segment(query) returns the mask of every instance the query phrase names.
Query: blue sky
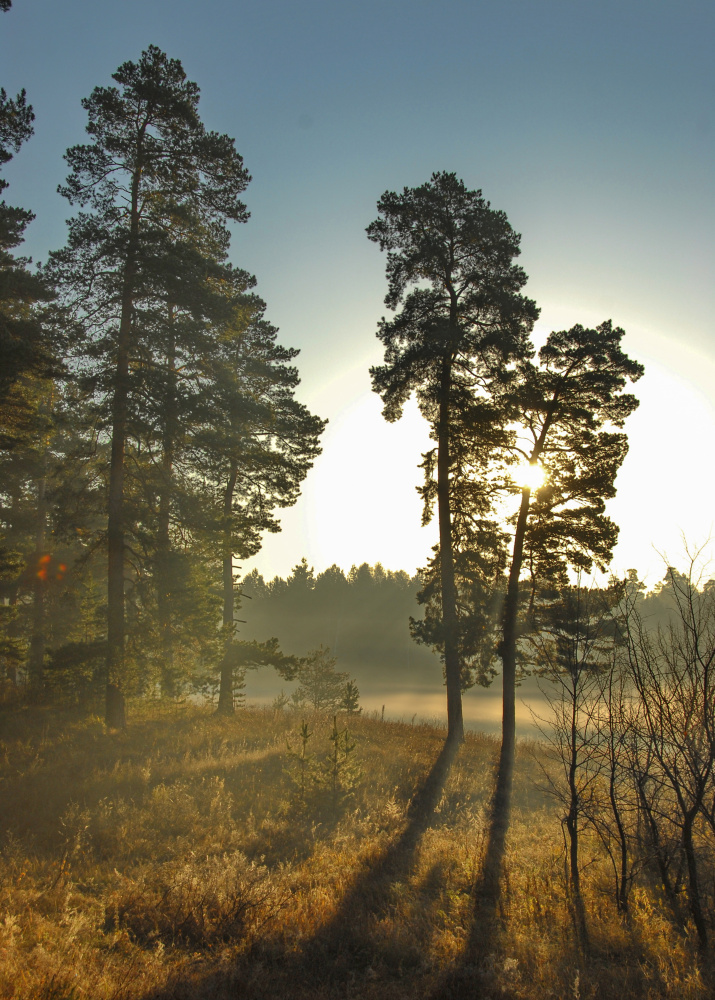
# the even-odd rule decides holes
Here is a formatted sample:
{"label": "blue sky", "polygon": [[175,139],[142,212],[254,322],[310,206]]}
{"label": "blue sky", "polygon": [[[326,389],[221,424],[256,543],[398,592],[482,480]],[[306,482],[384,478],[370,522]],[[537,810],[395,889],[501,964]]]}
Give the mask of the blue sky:
{"label": "blue sky", "polygon": [[415,413],[393,428],[381,422],[379,400],[370,394],[367,367],[381,360],[374,328],[383,311],[384,261],[363,232],[383,191],[422,183],[435,170],[453,170],[505,212],[522,237],[522,263],[530,279],[526,290],[543,308],[536,336],[578,322],[591,325],[610,317],[627,331],[626,347],[648,367],[638,390],[643,405],[630,424],[631,448],[612,510],[623,531],[616,566],[638,565],[657,577],[659,566],[651,545],[676,557],[681,530],[691,542],[704,541],[713,524],[715,402],[713,125],[715,10],[711,3],[634,0],[592,3],[559,0],[320,2],[185,0],[15,0],[12,11],[0,17],[0,83],[12,94],[24,86],[37,114],[36,134],[6,170],[9,201],[37,212],[25,249],[39,259],[64,242],[69,206],[54,192],[66,173],[62,155],[67,146],[83,141],[85,116],[79,100],[152,42],[179,59],[202,92],[201,113],[208,127],[233,135],[254,179],[245,195],[252,219],[236,231],[232,254],[235,263],[252,271],[284,343],[300,348],[301,398],[330,422],[323,453],[297,506],[285,515],[284,528],[247,567],[284,574],[304,553],[317,567],[380,559],[391,568],[422,566],[433,536],[419,528],[416,467],[426,434]]}

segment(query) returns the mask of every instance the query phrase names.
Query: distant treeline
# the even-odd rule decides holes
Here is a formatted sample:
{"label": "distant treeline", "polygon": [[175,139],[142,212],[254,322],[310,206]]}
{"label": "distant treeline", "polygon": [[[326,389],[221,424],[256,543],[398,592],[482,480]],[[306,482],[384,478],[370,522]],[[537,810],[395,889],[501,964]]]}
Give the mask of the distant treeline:
{"label": "distant treeline", "polygon": [[336,565],[316,574],[304,558],[286,579],[278,577],[268,582],[255,570],[242,579],[241,637],[261,641],[276,636],[284,652],[301,656],[319,645],[328,646],[339,661],[339,668],[355,676],[359,683],[368,683],[373,686],[441,684],[441,667],[438,656],[427,647],[416,644],[409,634],[409,619],[423,616],[415,597],[423,585],[419,575],[411,576],[404,571],[387,571],[379,564],[354,566],[346,573]]}
{"label": "distant treeline", "polygon": [[[377,687],[437,685],[442,684],[442,668],[438,655],[429,647],[417,644],[410,635],[409,620],[423,618],[423,608],[416,599],[424,584],[419,574],[385,570],[381,564],[354,566],[346,573],[336,564],[316,574],[304,557],[287,578],[276,577],[268,582],[256,569],[241,579],[241,638],[262,642],[276,636],[284,653],[300,656],[321,645],[327,646],[338,659],[340,669],[349,672],[361,684]],[[677,611],[677,588],[687,588],[687,577],[670,567],[662,580],[648,591],[635,570],[629,570],[627,590],[647,628],[668,627]],[[715,581],[707,581],[702,590],[715,586]]]}

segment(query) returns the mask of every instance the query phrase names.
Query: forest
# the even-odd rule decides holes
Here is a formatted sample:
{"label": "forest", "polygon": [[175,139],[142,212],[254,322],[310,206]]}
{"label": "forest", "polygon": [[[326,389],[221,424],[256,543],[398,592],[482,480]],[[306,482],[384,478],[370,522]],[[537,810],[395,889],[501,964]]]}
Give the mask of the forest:
{"label": "forest", "polygon": [[[295,502],[319,453],[326,421],[299,401],[298,348],[282,346],[253,276],[232,261],[230,228],[250,221],[244,195],[251,178],[232,137],[206,129],[199,112],[200,92],[177,60],[151,45],[83,99],[87,135],[65,153],[68,175],[58,191],[69,205],[66,243],[35,265],[21,251],[32,211],[0,203],[0,956],[0,999],[230,997],[572,997],[707,998],[715,987],[715,591],[703,550],[688,550],[686,571],[665,564],[662,582],[648,591],[634,568],[623,580],[608,572],[619,529],[606,510],[628,449],[627,422],[639,405],[632,388],[645,369],[623,349],[624,331],[610,320],[551,332],[537,351],[531,339],[540,308],[526,295],[518,235],[502,212],[451,172],[435,172],[423,185],[383,193],[366,237],[385,256],[387,314],[377,328],[385,359],[369,372],[388,422],[415,398],[432,438],[417,472],[424,521],[438,524],[438,542],[417,575],[369,564],[316,572],[304,558],[286,579],[240,570]],[[361,708],[361,693],[394,687],[435,687],[446,703],[446,725],[393,719]],[[0,92],[0,166],[21,155],[36,121],[26,94]],[[463,718],[463,692],[494,685],[503,696],[500,738],[468,730]],[[274,671],[287,689],[270,705],[252,705],[245,693],[249,670]],[[527,679],[542,692],[531,739],[517,739],[516,702]],[[0,18],[13,17],[11,0],[0,0]]]}

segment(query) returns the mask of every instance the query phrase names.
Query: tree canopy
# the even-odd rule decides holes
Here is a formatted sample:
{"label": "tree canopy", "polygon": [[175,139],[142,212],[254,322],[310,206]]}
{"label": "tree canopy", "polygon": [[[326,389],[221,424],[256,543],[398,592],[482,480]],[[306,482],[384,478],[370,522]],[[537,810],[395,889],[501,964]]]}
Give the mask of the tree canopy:
{"label": "tree canopy", "polygon": [[368,237],[387,253],[386,272],[389,286],[384,304],[394,311],[403,306],[393,320],[381,319],[377,333],[385,348],[385,364],[371,369],[373,388],[383,399],[385,418],[397,420],[409,395],[415,391],[421,411],[429,423],[436,446],[436,495],[439,526],[439,567],[442,628],[441,645],[446,671],[449,731],[452,738],[462,739],[461,683],[462,679],[452,528],[452,488],[455,483],[453,428],[463,411],[473,406],[475,397],[492,399],[492,386],[511,381],[514,362],[530,354],[529,335],[538,312],[534,303],[520,293],[527,276],[513,261],[518,254],[520,237],[512,229],[504,213],[492,209],[480,191],[469,191],[454,173],[435,173],[426,184],[400,193],[386,192],[378,203],[379,218],[367,228]]}
{"label": "tree canopy", "polygon": [[[298,352],[278,346],[275,329],[264,319],[265,304],[252,291],[256,279],[229,263],[230,223],[247,221],[249,213],[240,197],[251,179],[231,137],[207,130],[199,117],[199,88],[185,76],[181,63],[151,45],[136,62],[124,62],[113,76],[114,85],[97,87],[84,102],[89,140],[66,151],[70,174],[59,190],[77,210],[70,220],[66,247],[52,254],[48,271],[71,318],[71,369],[74,404],[85,425],[70,463],[82,471],[78,484],[93,482],[92,552],[106,546],[106,719],[115,726],[124,724],[124,690],[136,685],[152,659],[161,665],[158,681],[167,695],[179,692],[191,659],[217,657],[223,645],[215,628],[223,593],[211,583],[227,563],[233,594],[232,557],[258,551],[262,531],[280,529],[273,510],[294,503],[316,453],[323,423],[294,400],[299,375],[290,363]],[[23,104],[19,97],[10,108],[21,125]],[[228,520],[224,507],[233,468]]]}

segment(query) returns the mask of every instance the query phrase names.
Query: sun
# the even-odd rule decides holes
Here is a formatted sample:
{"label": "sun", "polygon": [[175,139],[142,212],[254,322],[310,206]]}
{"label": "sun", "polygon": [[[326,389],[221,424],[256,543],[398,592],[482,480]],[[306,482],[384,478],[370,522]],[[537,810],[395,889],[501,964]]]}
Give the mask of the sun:
{"label": "sun", "polygon": [[514,480],[520,487],[529,489],[533,492],[543,486],[547,478],[547,471],[542,465],[535,463],[522,462],[510,471]]}

